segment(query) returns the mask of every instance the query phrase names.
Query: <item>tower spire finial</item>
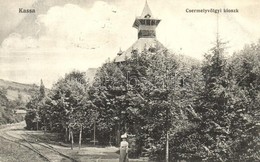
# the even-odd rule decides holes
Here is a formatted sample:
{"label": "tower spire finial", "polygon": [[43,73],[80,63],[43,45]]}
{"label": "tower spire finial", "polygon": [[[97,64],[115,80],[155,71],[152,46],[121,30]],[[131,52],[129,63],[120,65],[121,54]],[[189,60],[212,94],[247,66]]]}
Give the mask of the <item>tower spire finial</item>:
{"label": "tower spire finial", "polygon": [[152,14],[152,13],[148,4],[147,0],[146,0],[144,8],[141,15],[142,18],[146,18],[147,16],[152,17],[153,17]]}

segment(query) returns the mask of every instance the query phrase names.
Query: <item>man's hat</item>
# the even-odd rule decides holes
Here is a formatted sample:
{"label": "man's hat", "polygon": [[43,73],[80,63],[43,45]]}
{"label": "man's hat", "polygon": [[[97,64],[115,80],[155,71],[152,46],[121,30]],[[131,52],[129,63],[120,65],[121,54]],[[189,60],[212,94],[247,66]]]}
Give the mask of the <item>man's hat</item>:
{"label": "man's hat", "polygon": [[125,133],[122,135],[121,136],[122,139],[127,138],[127,134]]}

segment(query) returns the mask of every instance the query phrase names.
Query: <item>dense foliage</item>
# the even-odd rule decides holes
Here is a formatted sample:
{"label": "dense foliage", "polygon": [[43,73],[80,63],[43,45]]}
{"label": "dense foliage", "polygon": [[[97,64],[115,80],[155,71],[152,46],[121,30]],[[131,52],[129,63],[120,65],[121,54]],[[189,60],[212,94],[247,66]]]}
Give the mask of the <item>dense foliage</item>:
{"label": "dense foliage", "polygon": [[50,91],[46,94],[44,90],[44,85],[42,84],[39,91],[30,101],[27,105],[28,111],[26,117],[27,129],[32,129],[37,130],[41,129],[45,131],[50,130],[48,131],[57,132],[61,134],[60,138],[66,142],[71,139],[73,145],[74,138],[81,139],[82,131],[84,135],[84,139],[91,135],[94,121],[94,117],[97,113],[96,108],[88,98],[88,82],[85,78],[85,73],[77,71],[72,71],[70,74],[66,74],[64,78],[60,78],[57,83],[55,83]]}
{"label": "dense foliage", "polygon": [[164,157],[165,137],[166,131],[177,132],[187,125],[183,109],[189,105],[191,105],[196,97],[196,89],[199,85],[199,65],[195,62],[186,62],[190,59],[181,58],[168,52],[159,49],[152,52],[148,50],[138,54],[133,51],[132,58],[122,63],[107,63],[101,68],[96,76],[96,80],[90,90],[90,98],[99,109],[98,126],[99,132],[103,133],[100,139],[104,139],[104,135],[108,135],[112,133],[114,141],[118,143],[118,135],[125,132],[129,134],[135,135],[136,142],[133,153],[136,156],[147,154],[152,156],[154,155]]}
{"label": "dense foliage", "polygon": [[259,95],[260,71],[259,67],[260,55],[259,51],[260,44],[248,46],[238,54],[228,59],[225,56],[225,50],[224,43],[217,40],[215,47],[211,49],[210,53],[206,55],[202,68],[203,79],[204,85],[199,94],[199,98],[194,103],[194,115],[188,120],[196,125],[182,132],[177,133],[172,140],[173,145],[172,153],[179,158],[202,161],[259,161],[259,142],[258,138],[259,132],[259,102],[260,100]]}
{"label": "dense foliage", "polygon": [[190,161],[259,161],[259,137],[260,73],[260,42],[247,46],[241,51],[228,58],[225,53],[225,44],[218,40],[215,45],[206,55],[202,64],[193,59],[174,54],[166,50],[151,48],[140,53],[136,50],[132,50],[132,57],[122,63],[107,62],[99,69],[94,80],[90,86],[82,72],[74,71],[59,80],[47,95],[42,90],[26,105],[29,110],[27,115],[28,119],[27,126],[32,122],[33,128],[41,126],[48,130],[59,132],[65,135],[63,140],[72,139],[67,137],[80,135],[83,128],[83,137],[93,139],[93,132],[100,144],[111,144],[118,145],[120,141],[120,135],[127,132],[131,141],[131,156],[148,156],[157,160],[165,159],[166,135],[168,131],[170,140],[170,161],[184,159]]}

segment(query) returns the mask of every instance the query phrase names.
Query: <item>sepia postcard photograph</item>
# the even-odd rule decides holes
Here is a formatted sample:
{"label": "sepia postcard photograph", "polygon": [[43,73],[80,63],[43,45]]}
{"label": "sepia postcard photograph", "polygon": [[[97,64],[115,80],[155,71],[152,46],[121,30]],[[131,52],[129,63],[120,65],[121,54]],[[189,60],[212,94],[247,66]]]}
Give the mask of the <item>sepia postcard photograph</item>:
{"label": "sepia postcard photograph", "polygon": [[260,157],[260,0],[254,0],[106,0],[0,0],[0,162],[260,162]]}

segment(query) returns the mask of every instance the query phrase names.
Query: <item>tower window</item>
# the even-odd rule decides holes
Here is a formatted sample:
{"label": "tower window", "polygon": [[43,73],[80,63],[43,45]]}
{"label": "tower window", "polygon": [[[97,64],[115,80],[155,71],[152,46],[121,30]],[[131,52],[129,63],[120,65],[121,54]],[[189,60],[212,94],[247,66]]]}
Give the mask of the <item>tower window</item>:
{"label": "tower window", "polygon": [[151,16],[152,15],[149,14],[145,15],[145,18],[150,18]]}

